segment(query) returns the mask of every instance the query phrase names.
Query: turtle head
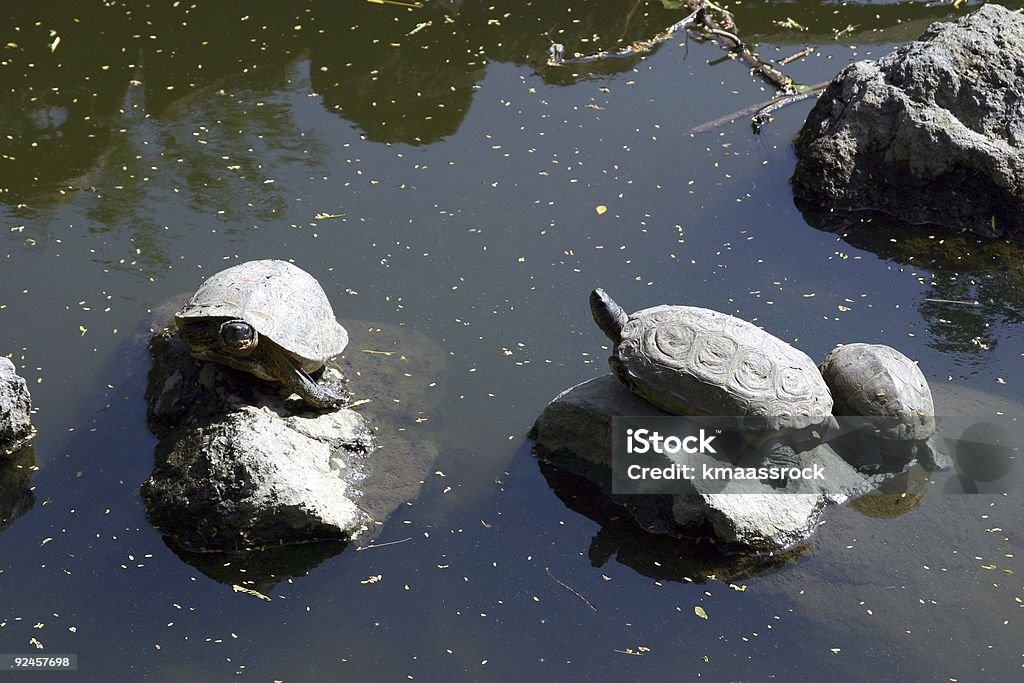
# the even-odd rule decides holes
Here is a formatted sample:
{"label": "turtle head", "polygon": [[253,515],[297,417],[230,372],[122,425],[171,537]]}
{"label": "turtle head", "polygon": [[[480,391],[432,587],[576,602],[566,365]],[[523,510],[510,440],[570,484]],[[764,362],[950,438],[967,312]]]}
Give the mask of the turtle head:
{"label": "turtle head", "polygon": [[220,325],[220,340],[224,351],[232,355],[245,356],[252,352],[256,347],[259,341],[258,334],[253,326],[241,320],[230,320]]}
{"label": "turtle head", "polygon": [[590,295],[590,305],[593,318],[596,323],[609,339],[616,345],[620,344],[622,330],[628,320],[628,316],[622,308],[601,288],[595,288]]}

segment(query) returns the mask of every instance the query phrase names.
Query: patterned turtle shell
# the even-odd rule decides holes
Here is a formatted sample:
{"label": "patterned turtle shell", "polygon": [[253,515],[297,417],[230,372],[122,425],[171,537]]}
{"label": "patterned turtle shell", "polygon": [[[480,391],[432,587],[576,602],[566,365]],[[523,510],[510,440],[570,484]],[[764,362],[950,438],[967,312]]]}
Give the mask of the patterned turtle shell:
{"label": "patterned turtle shell", "polygon": [[882,345],[855,343],[837,347],[825,358],[820,367],[821,373],[832,389],[836,415],[856,415],[870,417],[878,435],[888,439],[914,441],[927,439],[935,432],[934,403],[926,379],[916,363],[895,349]]}
{"label": "patterned turtle shell", "polygon": [[[678,414],[739,417],[753,426],[760,420],[760,428],[773,429],[822,425],[831,420],[832,397],[815,364],[806,354],[756,326],[733,316],[702,308],[682,306],[657,306],[631,314],[622,329],[617,355],[634,391],[665,410]],[[793,418],[804,418],[797,426]]]}

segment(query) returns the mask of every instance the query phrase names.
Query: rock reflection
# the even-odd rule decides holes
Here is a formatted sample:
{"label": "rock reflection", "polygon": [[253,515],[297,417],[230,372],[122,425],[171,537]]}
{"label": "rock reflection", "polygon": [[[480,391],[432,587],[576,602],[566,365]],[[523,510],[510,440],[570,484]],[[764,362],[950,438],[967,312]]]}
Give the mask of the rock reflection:
{"label": "rock reflection", "polygon": [[600,524],[600,529],[591,541],[588,553],[591,564],[596,568],[603,567],[611,558],[643,575],[657,580],[705,582],[712,577],[722,581],[737,581],[773,573],[796,561],[811,547],[810,543],[804,543],[782,553],[771,555],[725,553],[708,537],[697,535],[681,538],[645,532],[622,507],[611,502],[596,485],[585,478],[543,461],[538,461],[541,471],[551,489],[568,508]]}
{"label": "rock reflection", "polygon": [[28,444],[8,456],[0,454],[0,533],[12,526],[17,519],[26,513],[34,506],[35,496],[31,482],[31,477],[36,468],[33,445]]}
{"label": "rock reflection", "polygon": [[274,587],[282,581],[307,575],[319,565],[343,551],[348,543],[337,541],[328,541],[259,550],[235,554],[193,552],[182,548],[168,537],[163,537],[165,544],[183,561],[215,581],[256,591],[267,596]]}
{"label": "rock reflection", "polygon": [[875,212],[822,211],[800,200],[794,200],[808,224],[821,230],[835,233],[852,246],[897,263],[932,272],[926,283],[928,290],[919,302],[919,312],[928,323],[932,338],[929,345],[944,353],[979,353],[999,343],[994,331],[1024,322],[1024,250],[1007,242],[968,234],[951,234],[945,229],[906,225],[891,217]]}

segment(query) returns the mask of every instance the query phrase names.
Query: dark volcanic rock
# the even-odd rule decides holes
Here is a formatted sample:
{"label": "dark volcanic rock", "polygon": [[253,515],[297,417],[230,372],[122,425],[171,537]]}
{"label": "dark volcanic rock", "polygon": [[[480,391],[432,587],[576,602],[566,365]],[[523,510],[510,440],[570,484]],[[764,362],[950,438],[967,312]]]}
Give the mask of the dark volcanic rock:
{"label": "dark volcanic rock", "polygon": [[[414,498],[437,452],[428,439],[405,438],[429,405],[427,387],[438,379],[440,350],[420,335],[401,328],[376,326],[357,332],[360,341],[380,350],[372,355],[355,349],[347,366],[360,385],[381,392],[364,405],[325,412],[313,410],[280,386],[219,365],[195,361],[177,331],[166,329],[154,334],[150,345],[153,361],[147,392],[150,429],[160,437],[153,474],[142,487],[150,520],[183,548],[195,551],[235,551],[325,540],[348,540],[367,531],[372,533],[397,506]],[[396,392],[406,400],[403,413],[391,407]],[[327,368],[328,380],[341,380],[338,367]],[[370,413],[381,428],[380,433],[362,412]]]}
{"label": "dark volcanic rock", "polygon": [[879,61],[861,61],[848,66],[834,79],[811,112],[795,143],[798,161],[792,181],[796,196],[814,205],[842,209],[883,211],[911,224],[933,224],[1024,243],[1024,17],[997,5],[986,5],[955,23],[935,23],[916,41],[899,47]]}
{"label": "dark volcanic rock", "polygon": [[11,452],[32,435],[32,428],[30,420],[31,400],[25,380],[16,374],[15,366],[7,357],[0,357],[0,453]]}

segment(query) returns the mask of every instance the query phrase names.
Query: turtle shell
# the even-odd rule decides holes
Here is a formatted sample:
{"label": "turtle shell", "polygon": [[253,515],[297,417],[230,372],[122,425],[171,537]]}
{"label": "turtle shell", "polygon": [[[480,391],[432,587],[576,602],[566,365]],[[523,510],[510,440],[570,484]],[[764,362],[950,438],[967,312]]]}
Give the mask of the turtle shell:
{"label": "turtle shell", "polygon": [[741,418],[741,426],[771,430],[822,425],[831,419],[832,397],[813,361],[804,353],[752,324],[732,316],[703,308],[680,306],[659,306],[639,311],[630,316],[622,331],[617,353],[633,390],[664,409],[677,414]]}
{"label": "turtle shell", "polygon": [[853,415],[869,417],[878,434],[888,439],[913,441],[927,439],[935,432],[934,404],[926,379],[916,363],[895,349],[882,345],[856,343],[838,346],[821,362],[820,371],[834,394],[836,415]]}
{"label": "turtle shell", "polygon": [[304,361],[305,365],[318,367],[344,349],[348,342],[347,331],[338,323],[326,294],[315,278],[296,266],[280,260],[260,260],[243,263],[217,273],[206,280],[175,318],[182,323],[203,319],[240,319],[252,325],[259,334],[270,339],[289,353]]}

